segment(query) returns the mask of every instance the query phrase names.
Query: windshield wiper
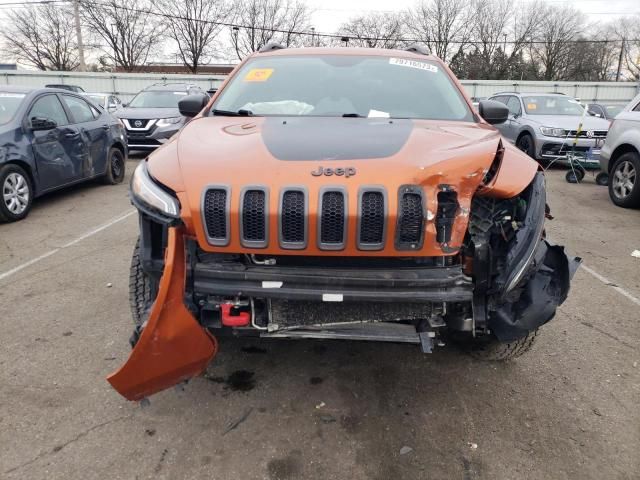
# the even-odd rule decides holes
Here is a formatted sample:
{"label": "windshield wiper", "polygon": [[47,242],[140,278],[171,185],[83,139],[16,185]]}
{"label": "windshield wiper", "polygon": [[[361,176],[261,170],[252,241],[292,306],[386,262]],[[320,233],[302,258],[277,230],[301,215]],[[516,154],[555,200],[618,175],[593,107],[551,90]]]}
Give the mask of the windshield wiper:
{"label": "windshield wiper", "polygon": [[344,118],[364,118],[364,116],[357,113],[345,113],[341,115]]}
{"label": "windshield wiper", "polygon": [[253,112],[249,110],[244,109],[240,109],[236,111],[221,110],[217,109],[213,109],[212,112],[213,115],[224,116],[253,116]]}

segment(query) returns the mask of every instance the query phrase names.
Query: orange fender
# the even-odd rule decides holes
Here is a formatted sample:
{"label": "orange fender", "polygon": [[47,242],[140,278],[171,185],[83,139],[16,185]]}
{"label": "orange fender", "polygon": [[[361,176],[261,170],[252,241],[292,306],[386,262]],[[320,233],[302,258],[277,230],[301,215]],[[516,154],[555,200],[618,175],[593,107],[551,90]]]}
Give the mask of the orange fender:
{"label": "orange fender", "polygon": [[157,297],[151,309],[148,319],[139,339],[125,364],[106,378],[114,389],[129,400],[139,400],[198,375],[204,371],[217,352],[217,340],[202,328],[184,304],[183,300],[186,268],[184,243],[182,232],[174,227],[168,230],[168,243],[165,255],[165,268],[161,278]]}

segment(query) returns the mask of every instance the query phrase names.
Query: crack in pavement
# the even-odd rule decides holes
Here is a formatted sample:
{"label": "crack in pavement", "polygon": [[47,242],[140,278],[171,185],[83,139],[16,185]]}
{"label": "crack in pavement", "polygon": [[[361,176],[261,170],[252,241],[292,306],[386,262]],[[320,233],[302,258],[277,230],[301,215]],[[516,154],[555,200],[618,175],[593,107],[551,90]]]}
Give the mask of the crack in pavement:
{"label": "crack in pavement", "polygon": [[59,445],[57,445],[48,451],[41,452],[31,459],[6,471],[2,474],[7,475],[30,465],[47,455],[61,451],[63,449],[70,444],[75,442],[86,436],[93,431],[116,422],[130,417],[130,415],[124,415],[101,423],[93,426],[81,432],[71,439]]}

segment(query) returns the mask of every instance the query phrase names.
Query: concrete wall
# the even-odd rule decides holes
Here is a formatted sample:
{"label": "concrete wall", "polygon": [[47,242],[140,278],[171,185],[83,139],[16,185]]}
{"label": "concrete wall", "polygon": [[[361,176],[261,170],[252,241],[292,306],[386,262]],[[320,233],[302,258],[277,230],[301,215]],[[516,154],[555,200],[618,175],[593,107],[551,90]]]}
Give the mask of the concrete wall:
{"label": "concrete wall", "polygon": [[[79,85],[89,92],[106,92],[118,94],[124,101],[130,100],[139,90],[153,83],[166,82],[190,82],[198,84],[205,90],[220,85],[226,76],[218,75],[149,74],[68,72],[13,71],[0,71],[0,84],[7,84],[31,86],[43,86],[49,83],[58,83]],[[539,92],[561,92],[578,98],[584,101],[593,101],[626,103],[640,92],[640,84],[629,82],[575,82],[488,80],[466,80],[461,81],[472,98],[485,98],[500,91]]]}

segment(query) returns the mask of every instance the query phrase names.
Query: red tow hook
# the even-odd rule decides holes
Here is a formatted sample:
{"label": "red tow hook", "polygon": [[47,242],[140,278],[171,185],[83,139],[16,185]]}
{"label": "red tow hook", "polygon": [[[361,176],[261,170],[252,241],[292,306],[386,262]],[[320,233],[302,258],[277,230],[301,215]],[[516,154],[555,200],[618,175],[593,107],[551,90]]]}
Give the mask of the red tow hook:
{"label": "red tow hook", "polygon": [[250,321],[250,312],[239,312],[232,314],[231,310],[234,304],[226,303],[220,305],[221,315],[221,319],[222,325],[229,327],[243,327],[249,325]]}

